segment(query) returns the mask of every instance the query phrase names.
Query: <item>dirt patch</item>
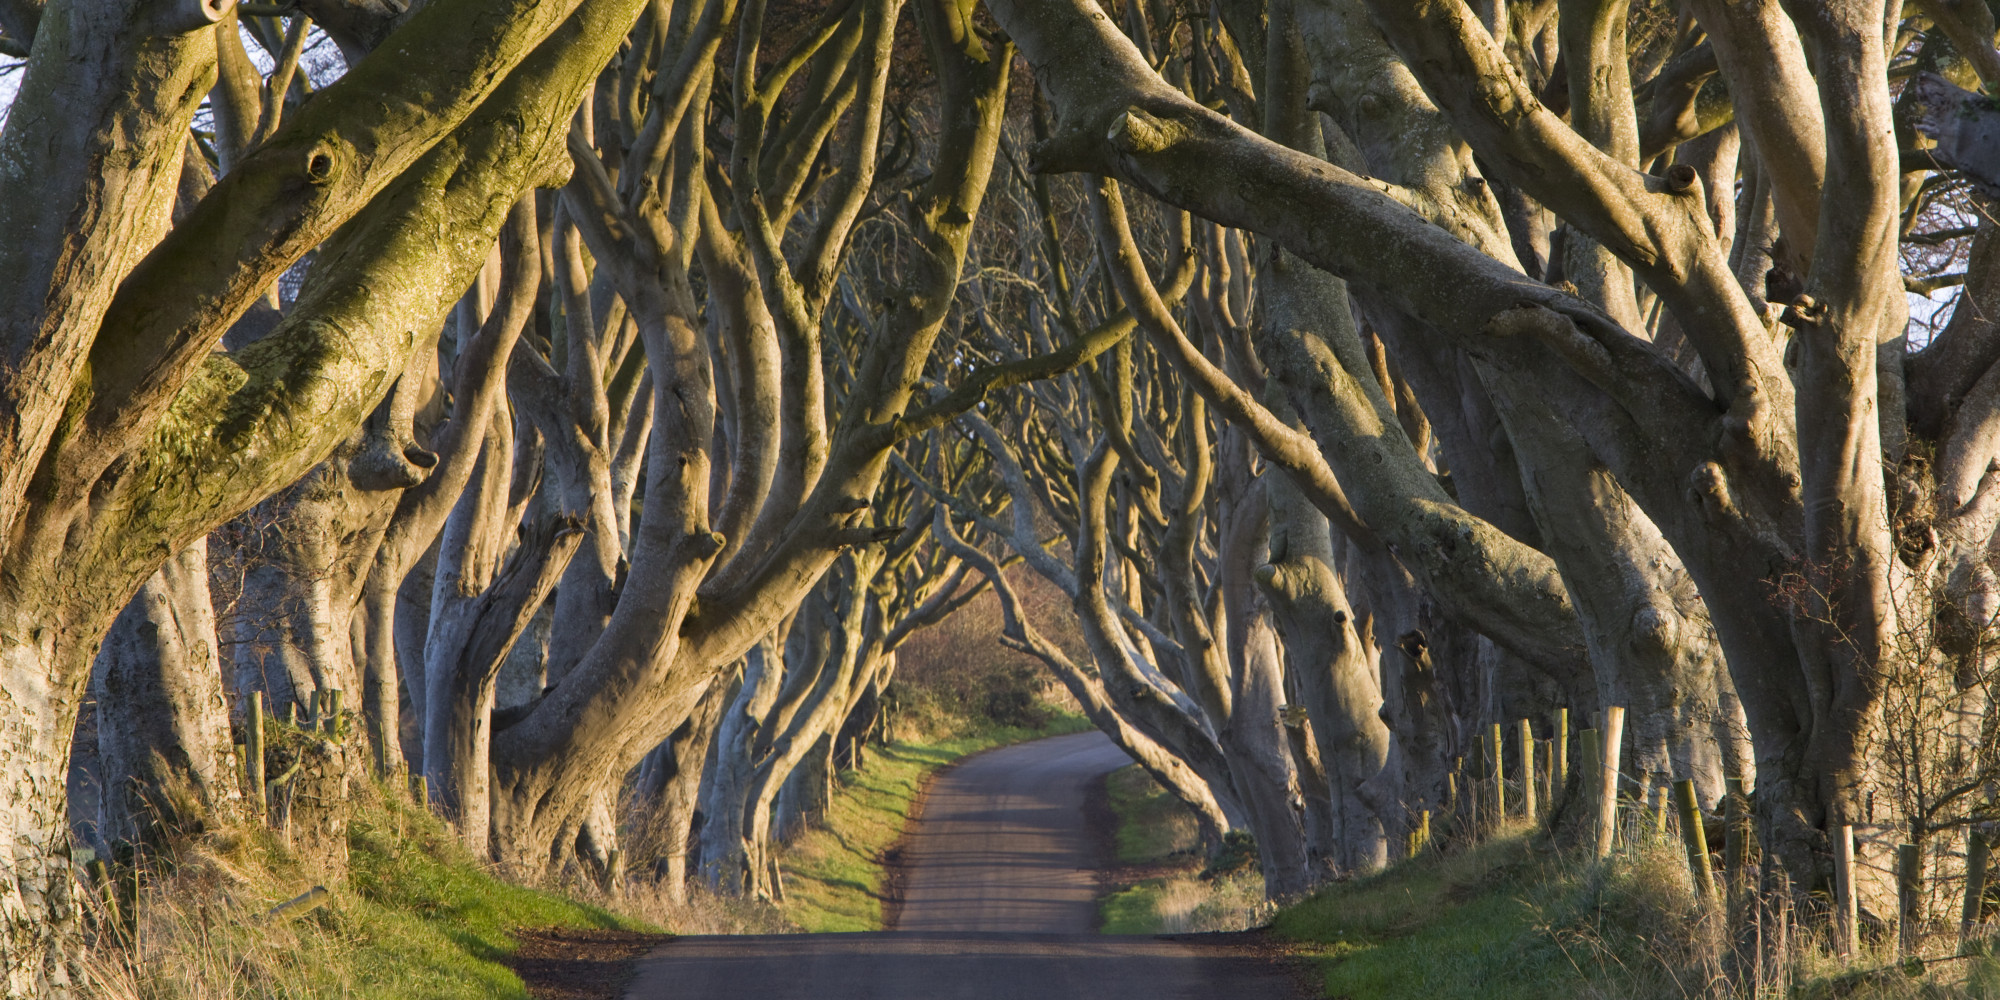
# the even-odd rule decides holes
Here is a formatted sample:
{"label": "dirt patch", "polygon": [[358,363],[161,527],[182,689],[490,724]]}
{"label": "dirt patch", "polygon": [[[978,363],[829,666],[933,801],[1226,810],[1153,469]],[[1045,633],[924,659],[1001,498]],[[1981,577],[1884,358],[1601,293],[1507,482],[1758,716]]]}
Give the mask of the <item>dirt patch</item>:
{"label": "dirt patch", "polygon": [[545,928],[516,931],[519,948],[506,962],[524,982],[533,1000],[619,1000],[634,974],[637,960],[671,939],[671,935],[600,929]]}

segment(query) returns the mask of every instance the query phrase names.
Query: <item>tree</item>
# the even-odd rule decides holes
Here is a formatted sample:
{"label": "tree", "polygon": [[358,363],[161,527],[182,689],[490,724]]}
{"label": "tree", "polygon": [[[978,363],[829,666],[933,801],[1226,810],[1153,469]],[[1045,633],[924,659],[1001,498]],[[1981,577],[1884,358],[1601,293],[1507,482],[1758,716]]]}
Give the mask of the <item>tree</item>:
{"label": "tree", "polygon": [[[1753,261],[1738,278],[1704,178],[1731,179],[1692,143],[1642,172],[1623,5],[1533,5],[1488,25],[1462,4],[1301,4],[1295,12],[1331,46],[1373,41],[1429,108],[1423,133],[1452,152],[1461,182],[1446,201],[1423,175],[1377,182],[1275,142],[1181,95],[1102,14],[1078,3],[997,0],[990,9],[1019,43],[1060,116],[1054,137],[1035,150],[1040,169],[1103,173],[1223,224],[1254,230],[1407,321],[1374,323],[1378,336],[1441,337],[1490,372],[1485,389],[1512,379],[1552,408],[1585,447],[1566,456],[1527,453],[1517,399],[1502,384],[1497,399],[1524,478],[1542,489],[1541,507],[1610,509],[1550,480],[1600,470],[1657,529],[1700,593],[1756,744],[1759,815],[1766,847],[1804,887],[1827,879],[1826,828],[1899,822],[1869,811],[1870,747],[1885,677],[1902,654],[1896,636],[1927,625],[1899,616],[1894,598],[1913,579],[1977,557],[1992,532],[1983,501],[1991,453],[1933,437],[1908,416],[1941,406],[1930,385],[1902,376],[1904,309],[1896,251],[1903,197],[1880,5],[1693,5],[1732,99],[1780,238],[1768,278]],[[1404,487],[1389,520],[1375,517],[1376,474],[1352,458],[1392,459],[1404,444],[1315,417],[1362,404],[1391,426],[1338,338],[1266,355],[1350,501],[1375,530],[1454,507],[1419,483]],[[1459,519],[1479,556],[1454,562],[1485,582],[1430,573],[1429,588],[1503,646],[1532,648],[1504,626],[1579,585],[1575,560],[1557,560],[1567,589],[1497,531]],[[1972,544],[1913,554],[1891,528],[1907,458],[1936,447],[1954,463],[1914,471],[1956,485],[1939,516]],[[1494,236],[1532,247],[1538,235],[1487,198],[1501,184],[1562,222],[1564,269],[1554,284],[1524,273]],[[1566,60],[1569,122],[1542,100],[1549,53]],[[1684,662],[1702,639],[1657,626],[1648,638]],[[1379,94],[1358,94],[1360,116],[1395,111]],[[1423,556],[1399,545],[1401,563],[1416,570]],[[1805,45],[1817,52],[1817,77],[1805,73]],[[1762,307],[1772,297],[1784,308],[1782,325]],[[1605,635],[1583,635],[1602,657]]]}
{"label": "tree", "polygon": [[[23,86],[0,140],[5,305],[0,307],[0,524],[1,746],[14,774],[0,800],[8,825],[0,903],[12,915],[0,935],[0,979],[6,996],[65,995],[76,979],[69,942],[77,927],[62,801],[71,727],[99,640],[138,587],[173,553],[320,461],[380,400],[427,328],[436,327],[449,303],[435,289],[468,281],[516,199],[558,165],[570,112],[638,9],[632,0],[492,5],[437,0],[400,28],[403,59],[365,60],[279,127],[171,228],[168,214],[184,163],[189,122],[215,71],[216,25],[227,5],[53,4],[40,12]],[[280,274],[316,246],[320,256],[294,310],[268,336],[236,352],[211,353],[227,329]]]}

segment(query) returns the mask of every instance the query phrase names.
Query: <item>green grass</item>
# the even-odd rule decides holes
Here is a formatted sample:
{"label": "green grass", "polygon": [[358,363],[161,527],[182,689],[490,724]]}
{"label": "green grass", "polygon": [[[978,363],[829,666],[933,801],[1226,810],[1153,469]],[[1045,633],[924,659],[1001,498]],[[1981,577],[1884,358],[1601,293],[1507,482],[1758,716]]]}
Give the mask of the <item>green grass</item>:
{"label": "green grass", "polygon": [[1326,996],[1366,1000],[1515,1000],[1530,1000],[1567,995],[1583,978],[1551,936],[1540,931],[1537,909],[1527,898],[1537,873],[1527,836],[1516,835],[1492,839],[1465,853],[1447,857],[1428,855],[1374,876],[1335,886],[1279,913],[1272,924],[1276,934],[1304,944],[1323,969]]}
{"label": "green grass", "polygon": [[[1105,784],[1107,801],[1118,822],[1114,834],[1114,857],[1121,865],[1160,864],[1179,854],[1187,867],[1198,867],[1198,861],[1191,852],[1198,847],[1198,831],[1189,812],[1138,765],[1131,765],[1108,774]],[[1161,908],[1171,881],[1163,877],[1144,880],[1105,896],[1099,903],[1100,931],[1107,934],[1153,934],[1162,930]]]}
{"label": "green grass", "polygon": [[[1546,836],[1516,831],[1453,854],[1430,853],[1370,877],[1331,886],[1278,914],[1271,928],[1319,966],[1325,996],[1350,1000],[1686,1000],[1724,982],[1729,941],[1720,905],[1696,900],[1681,846],[1668,835],[1643,835],[1604,863],[1578,854],[1555,854]],[[1908,978],[1896,960],[1893,937],[1877,943],[1852,969],[1843,966],[1795,929],[1789,952],[1778,960],[1792,975],[1792,987],[1769,994],[1808,1000],[1882,1000],[1990,996],[1983,983],[2000,979],[1990,961],[1935,963],[1922,978]]]}
{"label": "green grass", "polygon": [[870,750],[864,769],[843,771],[824,826],[811,829],[786,848],[781,860],[786,898],[780,908],[788,920],[811,932],[869,931],[882,929],[883,855],[903,834],[913,803],[928,777],[940,768],[978,751],[1040,737],[1082,731],[1090,727],[1080,716],[1060,716],[1041,729],[994,728],[966,737],[930,744],[900,742]]}
{"label": "green grass", "polygon": [[[406,808],[372,823],[357,823],[350,833],[351,869],[347,890],[348,904],[337,910],[339,928],[357,947],[349,969],[354,995],[375,998],[447,998],[526,997],[525,988],[503,961],[515,948],[511,930],[548,927],[651,930],[643,924],[553,894],[505,883],[484,872],[428,814],[413,818]],[[422,831],[414,839],[406,822],[412,821]]]}
{"label": "green grass", "polygon": [[1100,932],[1110,934],[1151,934],[1244,929],[1259,922],[1267,910],[1262,901],[1262,880],[1255,864],[1254,843],[1234,836],[1223,858],[1240,858],[1248,850],[1250,862],[1247,866],[1224,864],[1220,870],[1203,871],[1198,826],[1192,812],[1134,764],[1106,776],[1106,797],[1118,824],[1114,832],[1114,855],[1120,864],[1149,866],[1166,874],[1146,878],[1102,897],[1099,903]]}
{"label": "green grass", "polygon": [[1198,830],[1193,815],[1136,764],[1116,770],[1106,778],[1107,799],[1118,821],[1115,839],[1115,859],[1124,864],[1157,864],[1176,854],[1191,854],[1198,846]]}
{"label": "green grass", "polygon": [[[513,930],[542,927],[652,929],[597,908],[496,879],[470,857],[438,818],[391,795],[370,795],[349,824],[350,865],[346,881],[330,880],[293,859],[275,836],[262,831],[217,836],[182,848],[177,865],[153,878],[142,900],[138,950],[104,949],[95,956],[104,1000],[180,1000],[365,997],[369,1000],[527,1000],[525,987],[504,962],[516,947]],[[329,903],[293,921],[264,921],[262,911],[322,882],[333,891]]]}
{"label": "green grass", "polygon": [[1111,894],[1100,901],[1100,932],[1106,934],[1152,934],[1160,931],[1159,902],[1165,880],[1149,880]]}

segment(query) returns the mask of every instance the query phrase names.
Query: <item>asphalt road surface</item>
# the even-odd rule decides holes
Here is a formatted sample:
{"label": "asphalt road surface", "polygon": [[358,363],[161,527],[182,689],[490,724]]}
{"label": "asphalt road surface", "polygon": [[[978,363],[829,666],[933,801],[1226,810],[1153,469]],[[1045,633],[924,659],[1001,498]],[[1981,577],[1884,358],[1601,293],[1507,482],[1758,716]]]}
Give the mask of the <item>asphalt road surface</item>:
{"label": "asphalt road surface", "polygon": [[686,937],[673,940],[640,963],[627,1000],[1036,1000],[1074,997],[1095,1000],[1291,1000],[1299,995],[1292,974],[1226,936],[1131,937],[1095,935],[1093,855],[1082,808],[1091,780],[1128,760],[1101,734],[1091,733],[1035,741],[978,755],[940,777],[931,787],[920,822],[906,843],[904,900],[894,931],[884,933]]}

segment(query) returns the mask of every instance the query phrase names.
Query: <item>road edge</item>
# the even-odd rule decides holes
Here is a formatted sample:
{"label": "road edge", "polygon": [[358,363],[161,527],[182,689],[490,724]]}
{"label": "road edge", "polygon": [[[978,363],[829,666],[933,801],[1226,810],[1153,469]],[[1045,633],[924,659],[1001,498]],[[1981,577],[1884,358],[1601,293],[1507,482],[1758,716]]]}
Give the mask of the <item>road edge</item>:
{"label": "road edge", "polygon": [[877,857],[883,871],[881,895],[882,913],[882,932],[896,931],[904,901],[907,871],[906,850],[912,833],[922,821],[933,785],[941,778],[976,758],[999,750],[1069,734],[1055,734],[1017,742],[997,744],[959,757],[930,771],[924,778],[913,798],[901,832]]}

